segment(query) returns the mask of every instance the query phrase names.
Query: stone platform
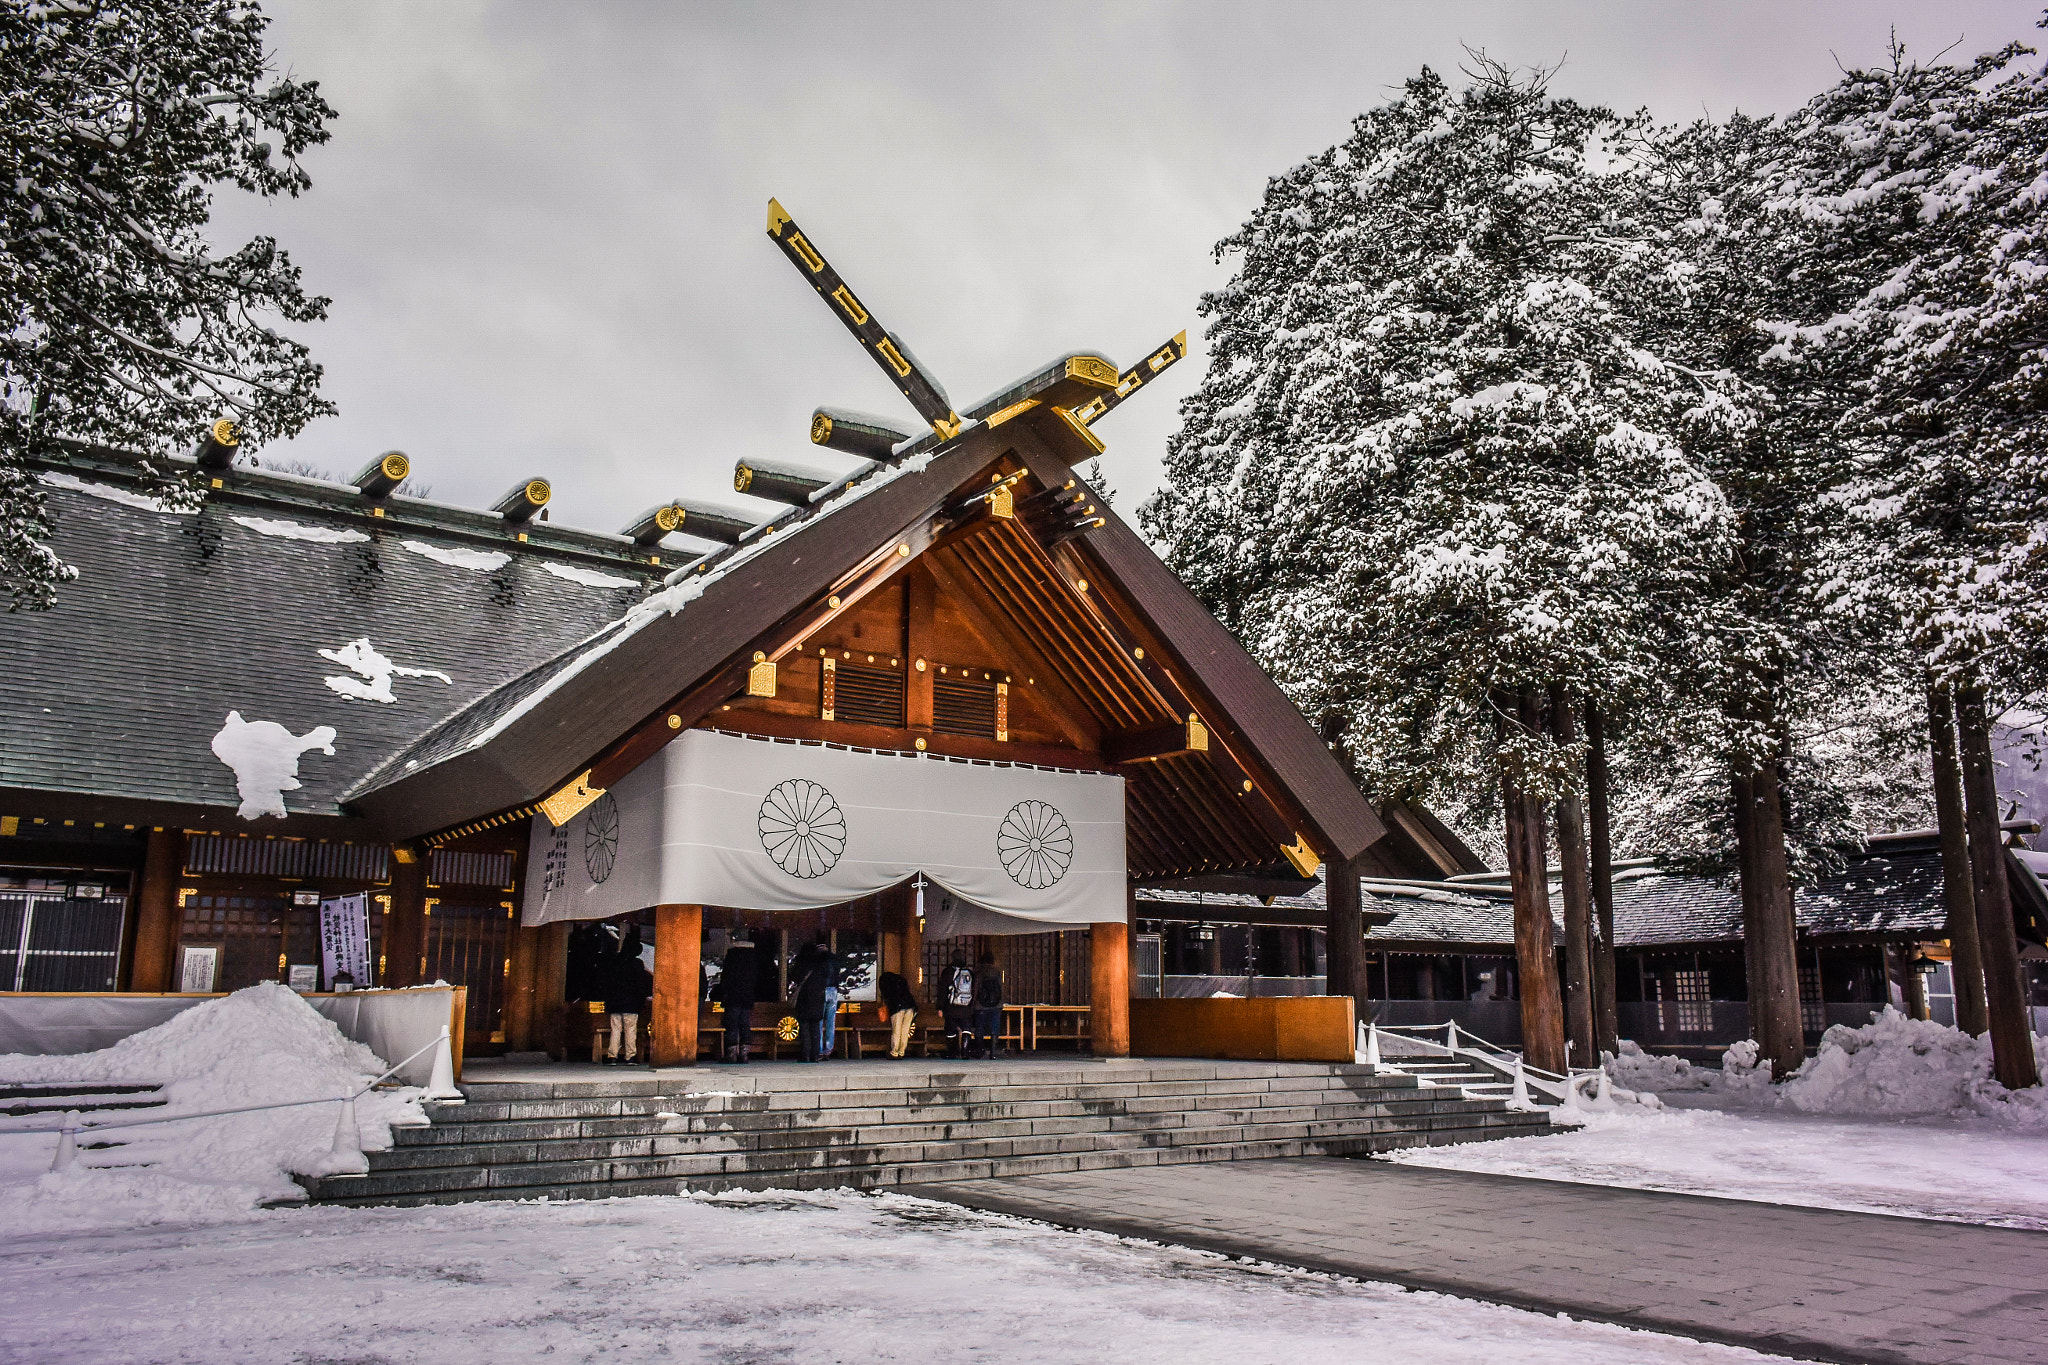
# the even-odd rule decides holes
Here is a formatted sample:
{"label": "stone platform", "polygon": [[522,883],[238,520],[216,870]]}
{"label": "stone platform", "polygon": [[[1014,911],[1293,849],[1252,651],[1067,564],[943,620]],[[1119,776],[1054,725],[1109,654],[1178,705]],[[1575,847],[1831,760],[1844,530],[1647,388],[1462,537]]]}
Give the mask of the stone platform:
{"label": "stone platform", "polygon": [[1388,1070],[1354,1065],[1075,1058],[967,1062],[926,1060],[757,1064],[647,1070],[568,1064],[536,1066],[472,1063],[462,1086],[467,1104],[429,1107],[431,1126],[397,1131],[393,1149],[371,1154],[369,1176],[302,1179],[316,1204],[416,1204],[488,1199],[567,1198],[771,1188],[875,1187],[1197,1162],[1370,1153],[1403,1146],[1470,1141],[1548,1131],[1548,1118]]}

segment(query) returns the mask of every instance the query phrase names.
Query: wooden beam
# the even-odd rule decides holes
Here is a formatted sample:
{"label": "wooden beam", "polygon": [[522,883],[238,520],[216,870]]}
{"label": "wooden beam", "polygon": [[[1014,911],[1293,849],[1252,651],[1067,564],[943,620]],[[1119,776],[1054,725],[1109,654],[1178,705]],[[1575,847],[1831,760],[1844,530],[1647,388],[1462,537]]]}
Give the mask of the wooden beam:
{"label": "wooden beam", "polygon": [[934,674],[937,664],[933,657],[935,638],[936,586],[931,574],[920,567],[906,582],[905,613],[906,687],[905,712],[906,728],[919,735],[930,736],[934,715]]}
{"label": "wooden beam", "polygon": [[1091,956],[1090,1003],[1091,1051],[1097,1056],[1129,1057],[1130,1053],[1130,1020],[1129,922],[1100,922],[1090,925]]}
{"label": "wooden beam", "polygon": [[1140,730],[1116,733],[1105,737],[1101,748],[1105,761],[1115,764],[1133,763],[1188,752],[1192,749],[1189,723],[1182,722]]}
{"label": "wooden beam", "polygon": [[1096,771],[1108,771],[1094,752],[1013,741],[1000,742],[984,737],[920,731],[836,720],[829,723],[818,718],[755,710],[735,709],[706,716],[703,725],[731,731],[905,752],[916,751],[916,740],[925,739],[929,752],[955,757],[1015,762]]}

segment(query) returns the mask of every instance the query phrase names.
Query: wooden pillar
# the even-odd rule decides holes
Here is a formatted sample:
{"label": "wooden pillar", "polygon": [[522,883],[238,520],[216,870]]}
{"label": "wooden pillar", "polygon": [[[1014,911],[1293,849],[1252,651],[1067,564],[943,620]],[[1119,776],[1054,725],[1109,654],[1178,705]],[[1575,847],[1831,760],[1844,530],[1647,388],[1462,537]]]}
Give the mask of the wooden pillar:
{"label": "wooden pillar", "polygon": [[534,999],[534,1041],[556,1061],[563,1060],[567,1056],[565,995],[568,952],[569,923],[559,921],[541,926],[539,948],[536,958],[536,987]]}
{"label": "wooden pillar", "polygon": [[508,1051],[533,1051],[537,1012],[538,963],[543,949],[544,927],[518,925],[513,931],[509,988],[505,1014]]}
{"label": "wooden pillar", "polygon": [[650,1058],[656,1066],[694,1065],[697,1059],[701,985],[700,964],[702,909],[695,905],[661,905],[656,907],[654,985],[649,1042]]}
{"label": "wooden pillar", "polygon": [[392,909],[384,936],[385,979],[381,984],[393,987],[405,987],[421,984],[422,959],[426,951],[426,855],[423,851],[395,846],[392,851],[390,891]]}
{"label": "wooden pillar", "polygon": [[1351,996],[1355,1003],[1355,1018],[1366,1022],[1372,1020],[1364,961],[1362,903],[1357,866],[1347,860],[1327,860],[1324,869],[1327,922],[1326,953],[1326,993],[1332,996]]}
{"label": "wooden pillar", "polygon": [[1121,922],[1098,922],[1091,925],[1091,1032],[1093,1053],[1098,1056],[1130,1056],[1130,1025],[1129,924]]}
{"label": "wooden pillar", "polygon": [[180,918],[177,894],[185,842],[182,830],[155,828],[148,835],[143,868],[136,896],[137,929],[130,971],[130,990],[141,992],[176,991]]}
{"label": "wooden pillar", "polygon": [[921,735],[931,734],[933,722],[933,675],[939,662],[930,656],[935,644],[936,584],[930,573],[919,564],[906,571],[905,619],[906,655],[906,727]]}

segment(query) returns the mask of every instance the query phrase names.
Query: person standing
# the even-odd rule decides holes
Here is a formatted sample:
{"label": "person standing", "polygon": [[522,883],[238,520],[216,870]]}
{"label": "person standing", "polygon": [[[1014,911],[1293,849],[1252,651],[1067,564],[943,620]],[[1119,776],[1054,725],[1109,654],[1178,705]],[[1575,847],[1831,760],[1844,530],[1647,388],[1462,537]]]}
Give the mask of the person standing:
{"label": "person standing", "polygon": [[902,975],[894,972],[883,972],[877,982],[879,1000],[888,1013],[891,1035],[889,1056],[893,1059],[904,1059],[915,1031],[918,1002],[907,981]]}
{"label": "person standing", "polygon": [[727,952],[722,959],[720,977],[713,992],[723,1011],[725,1050],[724,1061],[729,1064],[747,1064],[750,1043],[752,1012],[756,1002],[757,976],[755,951],[747,930],[734,930]]}
{"label": "person standing", "polygon": [[956,950],[951,956],[950,964],[941,975],[939,986],[939,998],[948,1044],[948,1057],[958,1058],[964,1054],[971,1039],[971,1017],[974,995],[974,975],[963,952]]}
{"label": "person standing", "polygon": [[984,952],[979,960],[979,967],[975,974],[972,1017],[973,1041],[971,1053],[993,1060],[1000,1037],[1004,999],[1002,976],[992,952]]}
{"label": "person standing", "polygon": [[608,1065],[634,1065],[637,1059],[639,1023],[652,989],[652,977],[641,957],[641,933],[638,925],[630,925],[616,950],[603,959],[604,969],[600,978],[608,1012],[609,1035],[604,1062]]}
{"label": "person standing", "polygon": [[829,948],[829,940],[821,936],[818,946],[825,978],[825,993],[822,1046],[823,1055],[829,1058],[833,1053],[836,1041],[836,1019],[840,997],[840,978],[843,967],[841,958]]}
{"label": "person standing", "polygon": [[806,943],[799,952],[791,968],[793,1003],[800,1028],[801,1058],[805,1063],[821,1062],[830,954],[816,943]]}

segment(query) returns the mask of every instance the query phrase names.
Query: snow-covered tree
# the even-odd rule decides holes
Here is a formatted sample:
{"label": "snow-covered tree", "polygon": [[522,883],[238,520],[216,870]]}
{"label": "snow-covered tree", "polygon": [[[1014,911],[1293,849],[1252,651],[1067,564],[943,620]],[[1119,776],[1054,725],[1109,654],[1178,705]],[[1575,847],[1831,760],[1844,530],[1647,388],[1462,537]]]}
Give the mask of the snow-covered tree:
{"label": "snow-covered tree", "polygon": [[1957,948],[1959,1018],[1975,1015],[1979,963],[2000,1081],[2014,1087],[2037,1083],[2002,853],[1988,718],[2000,703],[2023,699],[2048,677],[2048,515],[2048,284],[2048,82],[2014,45],[1965,65],[1917,65],[1895,47],[1891,68],[1852,72],[1792,122],[1796,148],[1777,189],[1777,215],[1789,222],[1794,268],[1835,279],[1854,292],[1836,307],[1781,319],[1773,359],[1853,395],[1836,431],[1854,466],[1840,497],[1852,520],[1838,546],[1835,597],[1846,617],[1889,632],[1924,672],[1949,881],[1971,881],[1974,904],[1951,902],[1951,937]]}
{"label": "snow-covered tree", "polygon": [[[0,577],[13,609],[47,607],[71,571],[45,546],[49,518],[22,456],[41,445],[65,439],[109,444],[159,456],[191,446],[216,419],[231,418],[249,445],[292,433],[333,408],[316,394],[321,371],[303,345],[275,329],[324,317],[326,301],[303,290],[298,270],[273,240],[260,236],[230,252],[215,252],[204,236],[215,187],[227,184],[262,196],[295,195],[311,184],[297,158],[325,138],[332,113],[312,82],[273,76],[261,42],[266,20],[247,0],[12,1],[0,5],[0,302],[7,314],[0,340]],[[178,497],[168,477],[151,492]]]}
{"label": "snow-covered tree", "polygon": [[1662,272],[1621,160],[1637,124],[1549,94],[1542,73],[1522,77],[1482,58],[1461,93],[1427,70],[1407,84],[1402,98],[1358,117],[1348,140],[1272,182],[1254,219],[1218,249],[1243,258],[1231,284],[1204,300],[1212,362],[1168,454],[1168,487],[1146,507],[1145,522],[1184,576],[1272,669],[1309,715],[1322,717],[1376,797],[1420,797],[1479,778],[1502,784],[1521,951],[1525,1036],[1537,1065],[1563,1062],[1542,869],[1542,802],[1576,790],[1582,753],[1555,740],[1544,714],[1554,687],[1570,709],[1653,691],[1705,577],[1725,555],[1729,510],[1705,467],[1708,450],[1741,437],[1749,420],[1740,393],[1647,351],[1619,298],[1638,298]]}

